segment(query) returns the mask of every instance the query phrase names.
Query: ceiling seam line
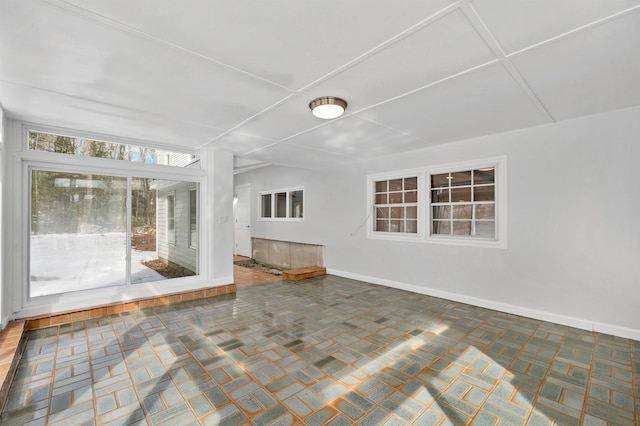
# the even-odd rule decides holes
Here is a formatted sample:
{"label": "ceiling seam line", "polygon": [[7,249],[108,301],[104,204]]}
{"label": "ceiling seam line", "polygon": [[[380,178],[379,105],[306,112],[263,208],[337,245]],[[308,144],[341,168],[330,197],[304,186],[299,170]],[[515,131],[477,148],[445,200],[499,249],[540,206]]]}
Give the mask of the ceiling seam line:
{"label": "ceiling seam line", "polygon": [[[496,58],[487,62],[441,79],[405,93],[371,105],[367,107],[346,114],[336,120],[330,122],[322,123],[318,125],[288,136],[271,144],[259,149],[262,149],[291,139],[327,125],[338,120],[341,120],[351,116],[355,116],[358,114],[402,98],[443,83],[450,80],[467,74],[491,65],[500,62],[501,58]],[[210,141],[199,146],[203,148],[217,140],[262,113],[261,111],[223,134],[218,136]],[[291,98],[296,95],[290,95],[278,104],[271,106],[275,108],[287,99]],[[388,129],[394,130],[392,127]],[[268,111],[271,107],[266,109]],[[421,140],[421,138],[415,138]],[[249,154],[254,151],[245,154]]]}
{"label": "ceiling seam line", "polygon": [[411,134],[405,131],[401,130],[395,128],[382,123],[377,122],[376,120],[370,119],[366,117],[358,116],[359,119],[366,121],[386,129],[402,135],[425,143],[427,144],[431,143],[429,141]]}
{"label": "ceiling seam line", "polygon": [[497,55],[501,63],[527,97],[541,114],[550,122],[556,122],[556,120],[547,109],[514,64],[510,61],[501,45],[494,36],[473,6],[467,3],[461,9],[466,18],[478,34],[492,51]]}
{"label": "ceiling seam line", "polygon": [[295,90],[295,94],[300,94],[314,87],[327,80],[376,54],[386,48],[406,38],[416,32],[446,16],[460,8],[460,5],[454,3],[435,13],[397,34],[385,41],[368,50],[360,55],[312,82],[300,88]]}
{"label": "ceiling seam line", "polygon": [[[253,119],[282,105],[297,95],[293,94],[294,93],[288,95],[284,98],[253,115],[247,118],[239,123],[228,129],[227,129],[221,134],[198,146],[198,148],[202,147],[204,149],[208,145],[225,136],[236,130]],[[266,139],[275,142],[273,140]]]}
{"label": "ceiling seam line", "polygon": [[522,75],[517,68],[509,59],[505,58],[502,63],[505,67],[509,73],[516,82],[525,93],[530,100],[543,115],[550,121],[554,123],[557,121],[548,110],[542,102],[537,95],[529,85],[526,80]]}
{"label": "ceiling seam line", "polygon": [[[286,143],[286,141],[309,132],[328,125],[333,122],[347,118],[369,110],[393,101],[397,100],[415,93],[437,85],[452,79],[459,77],[490,65],[501,61],[497,58],[490,61],[468,69],[436,81],[416,89],[375,104],[369,106],[345,115],[335,120],[329,121],[288,136],[267,146],[256,149],[259,150],[281,143]],[[243,154],[248,155],[256,151],[256,150]],[[392,128],[388,128],[391,130],[396,130]],[[415,139],[422,140],[421,138],[417,138]]]}
{"label": "ceiling seam line", "polygon": [[501,58],[496,58],[481,64],[448,76],[402,94],[393,97],[381,102],[376,103],[356,111],[352,112],[352,114],[358,114],[388,103],[416,93],[426,89],[430,88],[473,72],[480,69],[490,66],[501,61]]}
{"label": "ceiling seam line", "polygon": [[274,86],[291,93],[295,93],[292,89],[281,85],[277,83],[226,63],[209,57],[203,54],[181,46],[120,22],[113,19],[73,4],[68,3],[66,0],[44,0],[48,3],[91,20],[100,22],[114,29],[130,33],[165,46],[193,57],[201,59],[207,62],[212,63],[259,81]]}
{"label": "ceiling seam line", "polygon": [[329,151],[312,147],[305,146],[289,143],[279,141],[273,144],[258,148],[243,154],[237,156],[243,159],[243,157],[263,150],[271,147],[280,143],[284,143],[287,145],[294,146],[298,148],[308,149],[308,150],[320,152],[337,156],[342,157],[346,159],[357,159],[358,157],[351,156],[342,154],[338,154],[334,152]]}
{"label": "ceiling seam line", "polygon": [[296,137],[317,129],[323,127],[327,126],[334,122],[345,119],[345,118],[353,116],[352,114],[346,114],[336,119],[330,120],[319,124],[315,126],[285,137],[277,141],[273,141],[273,143],[249,152],[242,155],[247,155],[252,153],[275,145],[281,143],[285,143],[287,141]]}
{"label": "ceiling seam line", "polygon": [[[258,148],[242,155],[248,155],[252,153],[275,145],[281,143],[285,143],[289,140],[315,130],[319,128],[327,126],[334,122],[351,117],[355,117],[380,126],[389,130],[394,131],[403,135],[408,136],[427,143],[427,141],[400,130],[382,124],[364,117],[357,116],[356,114],[382,104],[382,103],[348,114],[346,114],[336,119],[318,124],[318,125],[301,131],[281,139],[263,147]],[[289,145],[295,145],[294,143]]]}
{"label": "ceiling seam line", "polygon": [[569,37],[577,33],[584,31],[620,17],[626,15],[630,14],[640,9],[640,5],[635,6],[616,13],[581,26],[575,28],[571,30],[555,36],[546,40],[534,44],[505,55],[508,58],[510,58],[540,47],[561,39]]}

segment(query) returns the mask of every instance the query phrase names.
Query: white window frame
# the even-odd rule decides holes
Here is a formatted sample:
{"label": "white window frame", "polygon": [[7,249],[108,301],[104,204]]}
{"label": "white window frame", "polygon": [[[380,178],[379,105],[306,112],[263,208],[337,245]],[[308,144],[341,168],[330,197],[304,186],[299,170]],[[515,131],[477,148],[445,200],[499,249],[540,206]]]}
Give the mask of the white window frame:
{"label": "white window frame", "polygon": [[[427,222],[426,243],[468,246],[503,248],[507,247],[507,164],[506,156],[442,165],[427,168],[425,172],[425,194],[427,201]],[[495,239],[453,235],[442,235],[432,234],[433,213],[431,199],[431,175],[482,169],[485,168],[495,168],[494,182],[495,208]]]}
{"label": "white window frame", "polygon": [[[373,174],[367,176],[367,237],[373,239],[377,239],[407,241],[419,242],[424,240],[424,202],[425,198],[424,189],[424,178],[425,174],[423,169],[406,170]],[[411,178],[417,176],[417,190],[418,194],[417,211],[417,233],[407,233],[395,232],[375,231],[375,209],[376,204],[375,195],[376,193],[375,182],[383,180],[389,180],[407,178]]]}
{"label": "white window frame", "polygon": [[196,231],[198,231],[199,217],[199,212],[198,187],[192,187],[188,189],[188,219],[189,217],[188,224],[188,247],[192,249],[197,249],[198,244],[196,236],[196,242],[192,241],[191,222],[192,215],[191,204],[191,197],[192,193],[196,194],[195,218],[196,222]]}
{"label": "white window frame", "polygon": [[[29,226],[30,208],[30,196],[22,196],[20,202],[11,207],[11,215],[17,223],[21,223],[16,253],[12,258],[13,264],[9,273],[19,285],[13,292],[12,296],[14,308],[21,317],[39,315],[52,311],[62,311],[75,309],[79,306],[94,306],[96,298],[110,303],[123,300],[123,288],[126,289],[126,296],[131,299],[147,297],[159,294],[167,294],[175,290],[176,283],[187,289],[201,288],[202,284],[207,282],[208,270],[198,270],[198,275],[159,281],[131,284],[128,270],[125,286],[112,286],[34,297],[29,297]],[[124,176],[156,179],[160,176],[171,180],[195,182],[200,189],[201,203],[207,195],[202,189],[206,179],[206,172],[199,168],[174,167],[158,164],[150,164],[121,161],[105,158],[88,157],[31,150],[28,146],[28,132],[32,130],[42,132],[132,144],[140,144],[140,142],[101,134],[54,127],[45,126],[22,122],[17,124],[21,129],[14,134],[20,134],[20,145],[12,153],[21,163],[12,170],[12,178],[19,182],[23,194],[30,194],[30,170],[34,168],[43,170]],[[205,245],[198,250],[197,264],[202,265],[202,259],[208,257],[209,248]],[[199,223],[199,238],[210,232],[206,224]],[[127,225],[127,239],[131,237],[130,220]],[[130,260],[131,245],[127,245],[127,256]]]}
{"label": "white window frame", "polygon": [[[440,165],[429,166],[417,169],[412,169],[367,175],[367,237],[371,239],[392,240],[425,243],[494,248],[507,248],[507,156],[500,156],[476,160]],[[445,173],[480,169],[490,167],[495,168],[495,216],[496,238],[492,239],[474,237],[439,235],[431,235],[432,223],[431,188],[431,175]],[[380,180],[412,177],[418,175],[418,234],[374,231],[375,211],[375,182]]]}
{"label": "white window frame", "polygon": [[[259,208],[259,220],[262,221],[298,222],[304,222],[304,214],[306,199],[305,191],[303,186],[298,187],[293,187],[267,191],[263,191],[258,194],[259,198],[258,202]],[[298,218],[296,217],[290,217],[291,205],[291,192],[302,191],[303,193],[303,217]],[[276,195],[282,193],[286,193],[286,217],[276,217],[277,203],[277,199]],[[265,217],[262,215],[263,209],[263,195],[271,195],[271,217]]]}
{"label": "white window frame", "polygon": [[[72,155],[73,157],[94,158],[100,158],[101,160],[120,161],[137,164],[151,164],[182,168],[187,166],[181,166],[169,165],[170,154],[186,155],[188,158],[187,165],[191,167],[195,165],[199,166],[200,159],[198,155],[192,153],[172,151],[176,148],[166,148],[128,139],[115,136],[106,136],[98,133],[81,131],[23,123],[22,136],[22,151],[26,153],[31,152],[59,155],[61,153],[56,153],[35,149],[29,148],[29,133],[32,132],[48,134],[79,139],[88,139],[92,141],[121,145],[127,146],[131,148],[141,148],[154,149],[158,155],[166,150],[170,151],[164,153],[164,164],[157,158],[155,163],[148,163],[144,161],[119,160],[111,158],[105,158],[80,155]],[[25,155],[31,156],[29,153]],[[36,156],[41,154],[35,154]]]}

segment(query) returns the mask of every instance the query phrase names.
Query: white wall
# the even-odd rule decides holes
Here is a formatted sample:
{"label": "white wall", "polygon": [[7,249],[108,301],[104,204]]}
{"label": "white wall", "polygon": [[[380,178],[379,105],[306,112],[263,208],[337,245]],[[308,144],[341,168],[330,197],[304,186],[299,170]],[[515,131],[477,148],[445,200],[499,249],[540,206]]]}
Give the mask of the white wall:
{"label": "white wall", "polygon": [[[640,106],[553,124],[439,146],[408,154],[361,162],[322,172],[314,172],[272,167],[236,176],[236,185],[250,182],[252,191],[252,236],[324,244],[327,268],[333,273],[569,325],[640,339],[640,228],[637,223],[640,210],[640,173],[637,166],[640,157]],[[473,160],[507,155],[508,243],[507,249],[453,246],[366,239],[366,227],[361,225],[367,218],[366,193],[366,174]],[[298,185],[305,185],[305,221],[301,223],[257,222],[258,191]]]}
{"label": "white wall", "polygon": [[[324,244],[325,235],[317,227],[324,223],[320,217],[326,212],[323,205],[325,198],[325,189],[323,183],[318,180],[316,172],[294,168],[272,166],[259,169],[253,172],[239,174],[235,176],[235,186],[251,183],[251,197],[250,201],[251,219],[251,237],[258,238],[271,239],[320,245]],[[304,186],[304,221],[260,221],[260,192],[284,189]]]}

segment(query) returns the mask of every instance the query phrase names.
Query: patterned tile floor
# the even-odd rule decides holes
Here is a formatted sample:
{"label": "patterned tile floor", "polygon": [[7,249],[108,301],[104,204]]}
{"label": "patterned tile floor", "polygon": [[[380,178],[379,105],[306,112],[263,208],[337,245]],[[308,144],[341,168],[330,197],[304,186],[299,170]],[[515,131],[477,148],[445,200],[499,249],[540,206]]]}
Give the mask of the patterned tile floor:
{"label": "patterned tile floor", "polygon": [[[237,287],[251,285],[263,284],[267,282],[280,281],[282,280],[282,275],[278,276],[263,272],[257,270],[239,266],[234,263],[234,282]],[[249,258],[240,256],[234,255],[234,262],[249,260]]]}
{"label": "patterned tile floor", "polygon": [[237,293],[114,315],[32,331],[2,416],[3,424],[61,424],[266,425],[306,424],[311,425],[435,425],[442,424],[515,425],[601,425],[610,424],[633,425],[640,421],[640,342],[585,331],[328,275],[299,282],[277,281],[255,286],[238,287]]}

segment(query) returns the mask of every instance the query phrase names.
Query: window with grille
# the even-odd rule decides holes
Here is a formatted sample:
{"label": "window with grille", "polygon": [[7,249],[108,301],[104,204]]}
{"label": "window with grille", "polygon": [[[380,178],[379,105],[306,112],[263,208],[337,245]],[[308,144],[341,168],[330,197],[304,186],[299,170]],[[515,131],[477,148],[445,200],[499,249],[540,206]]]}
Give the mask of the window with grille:
{"label": "window with grille", "polygon": [[374,181],[375,192],[374,219],[374,232],[418,234],[418,176],[407,177],[379,180]]}
{"label": "window with grille", "polygon": [[475,162],[462,163],[428,169],[426,176],[429,203],[427,211],[429,215],[426,237],[428,242],[506,248],[506,157],[499,157]]}
{"label": "window with grille", "polygon": [[506,247],[506,156],[475,161],[370,175],[368,177],[370,215],[367,219],[367,237],[374,238],[502,248]]}
{"label": "window with grille", "polygon": [[495,167],[436,174],[430,175],[431,189],[431,235],[437,235],[462,236],[466,237],[496,239],[495,190]]}

